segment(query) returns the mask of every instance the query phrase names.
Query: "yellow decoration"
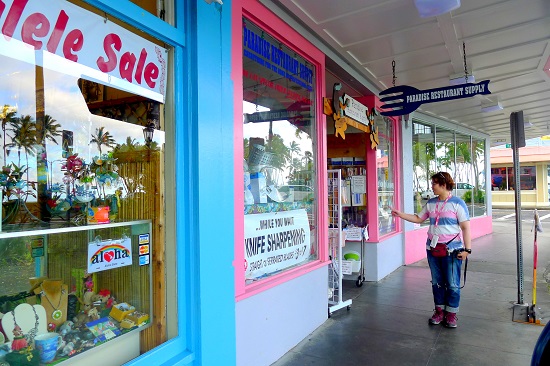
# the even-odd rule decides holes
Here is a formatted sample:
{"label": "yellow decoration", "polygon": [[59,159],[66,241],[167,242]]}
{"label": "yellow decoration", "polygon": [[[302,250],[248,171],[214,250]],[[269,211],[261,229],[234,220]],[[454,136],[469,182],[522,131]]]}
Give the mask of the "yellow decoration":
{"label": "yellow decoration", "polygon": [[368,116],[369,122],[369,126],[368,131],[371,143],[371,148],[375,151],[379,143],[378,130],[375,125],[374,122],[375,113],[374,108],[373,108]]}
{"label": "yellow decoration", "polygon": [[120,322],[129,314],[134,312],[136,308],[126,303],[121,303],[113,306],[111,309],[109,316]]}

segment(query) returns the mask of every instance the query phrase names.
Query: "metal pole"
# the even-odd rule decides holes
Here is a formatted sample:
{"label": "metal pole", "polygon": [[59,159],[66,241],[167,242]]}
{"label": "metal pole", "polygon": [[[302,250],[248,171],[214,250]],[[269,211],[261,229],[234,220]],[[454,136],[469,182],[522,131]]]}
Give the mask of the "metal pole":
{"label": "metal pole", "polygon": [[516,211],[516,237],[517,259],[518,288],[518,304],[523,304],[523,248],[521,238],[521,187],[520,180],[519,157],[519,150],[516,142],[516,137],[512,133],[512,143],[514,166],[514,187]]}
{"label": "metal pole", "polygon": [[[516,235],[517,257],[517,267],[518,289],[518,304],[524,304],[523,285],[524,285],[523,268],[522,238],[521,211],[521,195],[520,174],[519,151],[515,129],[512,129],[511,138],[512,142],[513,156],[514,178],[515,207],[516,225]],[[517,119],[513,122],[517,124]]]}

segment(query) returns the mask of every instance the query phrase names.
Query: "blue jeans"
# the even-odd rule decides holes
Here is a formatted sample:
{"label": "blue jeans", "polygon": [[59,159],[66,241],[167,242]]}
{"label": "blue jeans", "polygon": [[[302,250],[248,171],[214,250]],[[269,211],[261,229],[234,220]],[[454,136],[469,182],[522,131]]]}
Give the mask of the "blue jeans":
{"label": "blue jeans", "polygon": [[434,257],[428,249],[427,254],[428,263],[431,271],[432,281],[432,288],[435,306],[441,307],[444,311],[457,313],[459,309],[460,295],[460,287],[461,269],[463,261],[457,258],[456,252],[444,257]]}

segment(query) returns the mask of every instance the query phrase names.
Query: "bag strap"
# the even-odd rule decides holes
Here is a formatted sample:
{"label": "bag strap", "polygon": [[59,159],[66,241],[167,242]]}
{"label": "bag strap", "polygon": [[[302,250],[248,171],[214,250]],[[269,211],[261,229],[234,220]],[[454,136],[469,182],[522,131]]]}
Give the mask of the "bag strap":
{"label": "bag strap", "polygon": [[460,289],[464,288],[464,287],[466,283],[467,266],[468,264],[468,257],[466,257],[464,265],[464,283],[460,288]]}
{"label": "bag strap", "polygon": [[456,239],[460,234],[460,232],[454,237],[452,237],[454,238],[445,243],[447,245]]}

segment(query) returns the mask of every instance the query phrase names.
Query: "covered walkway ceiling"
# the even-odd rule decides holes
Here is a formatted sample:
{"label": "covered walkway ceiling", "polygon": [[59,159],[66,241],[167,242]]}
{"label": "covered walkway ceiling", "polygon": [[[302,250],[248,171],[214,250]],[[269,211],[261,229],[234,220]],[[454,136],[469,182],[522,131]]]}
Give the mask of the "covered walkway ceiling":
{"label": "covered walkway ceiling", "polygon": [[[465,99],[421,105],[418,111],[426,115],[443,119],[490,135],[492,146],[510,142],[509,117],[511,112],[522,110],[533,126],[525,128],[526,139],[550,134],[550,0],[462,0],[460,8],[438,17],[420,18],[412,0],[261,0],[264,5],[303,27],[317,37],[321,43],[336,54],[354,69],[355,79],[366,79],[377,93],[393,85],[392,60],[396,65],[396,85],[410,85],[420,90],[448,86],[451,75],[464,76],[463,41],[465,45],[468,72],[473,73],[476,81],[490,80],[489,88],[492,94]],[[503,110],[486,113],[481,113],[481,105],[497,101],[501,103]],[[349,85],[358,83],[348,78]]]}

